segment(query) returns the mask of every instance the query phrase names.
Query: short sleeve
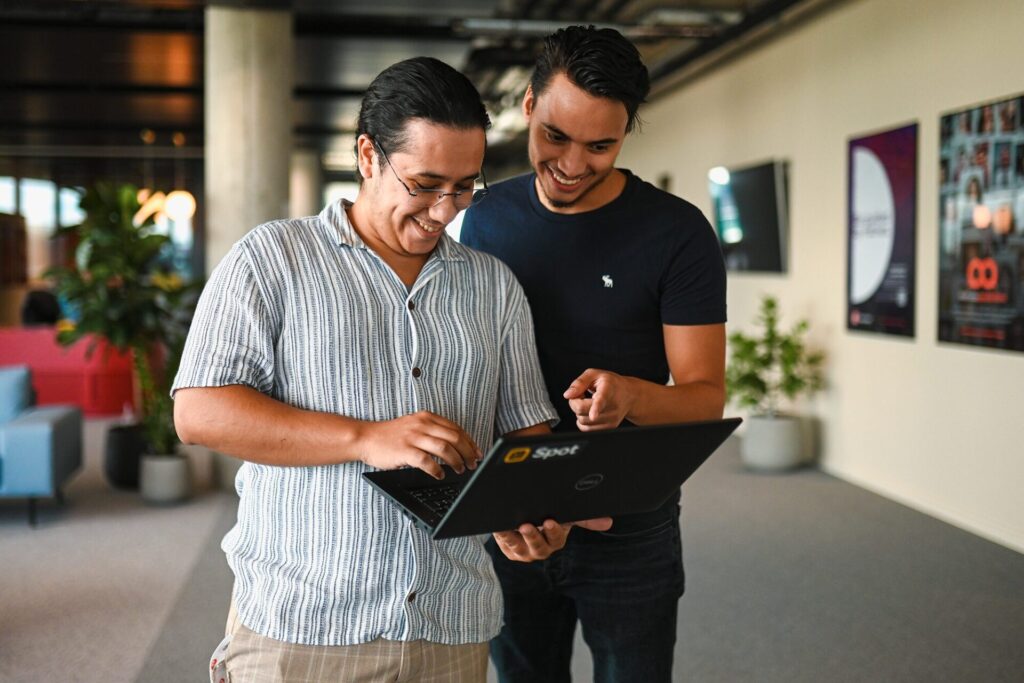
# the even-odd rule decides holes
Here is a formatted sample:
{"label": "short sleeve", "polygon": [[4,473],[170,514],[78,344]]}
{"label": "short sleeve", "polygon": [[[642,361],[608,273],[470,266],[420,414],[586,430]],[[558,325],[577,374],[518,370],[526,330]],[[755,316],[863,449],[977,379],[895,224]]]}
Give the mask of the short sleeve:
{"label": "short sleeve", "polygon": [[661,284],[661,316],[663,324],[676,325],[697,325],[726,323],[726,275],[724,262],[715,232],[701,212],[694,207],[686,217],[682,236],[675,250],[669,252],[669,259]]}
{"label": "short sleeve", "polygon": [[200,298],[186,342],[179,369],[172,388],[172,394],[182,388],[244,385],[268,394],[272,392],[274,373],[274,352],[277,324],[267,303],[265,285],[257,277],[244,243],[235,245],[213,272]]}
{"label": "short sleeve", "polygon": [[552,426],[558,423],[558,417],[549,400],[538,360],[532,316],[521,288],[513,278],[507,292],[506,306],[507,316],[503,322],[499,379],[499,390],[496,409],[495,426],[498,434],[504,434],[545,422]]}

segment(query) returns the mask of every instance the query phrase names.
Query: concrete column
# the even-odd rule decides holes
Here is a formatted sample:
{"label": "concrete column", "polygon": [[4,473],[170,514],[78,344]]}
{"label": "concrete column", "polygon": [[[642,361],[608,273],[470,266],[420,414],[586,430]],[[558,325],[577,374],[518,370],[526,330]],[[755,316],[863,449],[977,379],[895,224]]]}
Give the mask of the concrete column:
{"label": "concrete column", "polygon": [[205,13],[205,140],[206,216],[206,269],[209,273],[239,238],[260,223],[287,216],[289,208],[289,178],[292,138],[293,41],[291,12],[285,10],[221,7],[210,4]]}
{"label": "concrete column", "polygon": [[323,177],[320,154],[317,150],[298,149],[292,152],[291,165],[291,183],[290,187],[291,207],[290,216],[295,217],[309,216],[318,214],[322,208],[323,202],[322,188]]}

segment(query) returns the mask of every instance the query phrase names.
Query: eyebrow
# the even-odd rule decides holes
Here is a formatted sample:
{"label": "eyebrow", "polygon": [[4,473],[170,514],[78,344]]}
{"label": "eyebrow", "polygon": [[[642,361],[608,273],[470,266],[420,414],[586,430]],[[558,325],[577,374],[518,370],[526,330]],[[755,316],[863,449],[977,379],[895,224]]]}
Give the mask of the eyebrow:
{"label": "eyebrow", "polygon": [[[573,138],[553,125],[545,123],[541,123],[548,131],[564,137],[570,140],[574,139]],[[592,145],[613,144],[618,142],[618,138],[612,137],[593,141],[589,141],[583,144]]]}

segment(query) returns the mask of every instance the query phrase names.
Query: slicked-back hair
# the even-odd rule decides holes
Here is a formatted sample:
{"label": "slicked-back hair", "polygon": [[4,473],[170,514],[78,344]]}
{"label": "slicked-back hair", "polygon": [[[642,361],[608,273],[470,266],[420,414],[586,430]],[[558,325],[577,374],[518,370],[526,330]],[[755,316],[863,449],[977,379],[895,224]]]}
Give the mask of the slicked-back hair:
{"label": "slicked-back hair", "polygon": [[407,141],[406,124],[413,119],[421,119],[460,130],[479,128],[486,131],[490,126],[490,120],[478,91],[468,78],[446,63],[431,57],[415,57],[394,64],[377,75],[366,90],[360,106],[356,137],[367,133],[388,155],[404,150]]}
{"label": "slicked-back hair", "polygon": [[635,46],[619,32],[609,28],[598,29],[592,26],[572,26],[560,29],[546,38],[531,78],[531,88],[535,98],[539,98],[555,75],[563,73],[577,86],[592,96],[620,101],[626,108],[628,115],[626,133],[631,132],[638,122],[638,109],[645,101],[650,89],[648,72]]}

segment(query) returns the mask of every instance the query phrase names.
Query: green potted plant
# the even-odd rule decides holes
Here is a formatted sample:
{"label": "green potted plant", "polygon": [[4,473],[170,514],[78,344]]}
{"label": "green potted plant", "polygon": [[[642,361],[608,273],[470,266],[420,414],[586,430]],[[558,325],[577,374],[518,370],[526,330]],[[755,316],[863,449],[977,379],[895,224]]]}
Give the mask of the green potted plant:
{"label": "green potted plant", "polygon": [[807,320],[800,320],[788,331],[780,330],[778,303],[774,297],[765,294],[762,298],[757,320],[759,331],[752,335],[736,332],[729,335],[730,358],[725,375],[730,401],[751,412],[741,447],[741,455],[745,464],[753,469],[778,470],[795,467],[803,462],[802,433],[799,418],[781,412],[783,400],[791,401],[802,395],[809,395],[824,387],[822,368],[823,353],[808,351],[804,339],[809,326]]}
{"label": "green potted plant", "polygon": [[143,458],[141,483],[144,497],[161,503],[187,496],[187,460],[177,453],[178,440],[174,427],[169,387],[177,370],[199,284],[189,284],[165,265],[162,256],[170,238],[157,232],[151,218],[137,226],[132,221],[139,207],[137,187],[100,182],[86,192],[80,204],[86,218],[80,225],[69,228],[79,235],[74,267],[58,267],[49,272],[56,292],[74,313],[73,318],[58,325],[58,342],[69,345],[90,334],[103,339],[118,350],[131,352],[141,400],[141,425],[147,452],[155,457],[149,469],[172,472],[171,479],[186,487],[184,491],[155,490],[145,482],[148,459]]}

